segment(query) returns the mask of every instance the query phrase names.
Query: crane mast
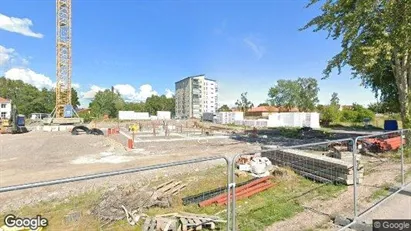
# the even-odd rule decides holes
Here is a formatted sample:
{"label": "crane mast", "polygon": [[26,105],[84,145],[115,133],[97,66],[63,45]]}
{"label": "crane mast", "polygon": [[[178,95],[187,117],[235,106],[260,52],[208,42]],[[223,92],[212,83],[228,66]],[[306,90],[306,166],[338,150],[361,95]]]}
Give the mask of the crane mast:
{"label": "crane mast", "polygon": [[56,103],[54,111],[54,118],[61,118],[66,117],[64,111],[73,109],[68,109],[71,105],[71,75],[72,71],[71,66],[72,62],[71,61],[71,0],[56,0],[56,22],[57,26],[56,39],[56,54],[57,58],[56,63]]}

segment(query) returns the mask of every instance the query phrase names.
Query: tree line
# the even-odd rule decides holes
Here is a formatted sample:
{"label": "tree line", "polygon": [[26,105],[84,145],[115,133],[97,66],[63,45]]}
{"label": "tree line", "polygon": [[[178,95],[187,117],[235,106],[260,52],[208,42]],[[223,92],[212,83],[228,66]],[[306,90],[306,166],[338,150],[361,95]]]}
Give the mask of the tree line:
{"label": "tree line", "polygon": [[[391,1],[365,0],[355,1],[335,0],[337,1],[325,1],[321,7],[321,14],[315,17],[299,30],[301,31],[312,28],[314,32],[328,32],[328,37],[341,42],[341,51],[331,58],[323,72],[325,78],[329,78],[332,70],[336,69],[341,73],[341,68],[348,65],[355,78],[360,78],[364,86],[371,89],[380,100],[380,103],[373,105],[373,108],[379,111],[385,111],[400,112],[403,128],[411,128],[411,47],[411,0]],[[307,8],[319,2],[319,0],[311,0]]]}
{"label": "tree line", "polygon": [[123,99],[118,91],[113,91],[108,89],[106,90],[97,92],[94,98],[89,105],[90,113],[86,112],[81,112],[80,116],[85,118],[87,120],[94,118],[101,118],[105,115],[107,115],[111,118],[117,118],[119,111],[124,111],[147,112],[151,115],[155,115],[159,111],[170,111],[173,117],[175,113],[175,98],[168,98],[164,95],[159,96],[157,95],[153,95],[149,97],[143,102],[127,102]]}
{"label": "tree line", "polygon": [[[20,80],[11,80],[4,77],[0,77],[0,97],[12,100],[12,102],[17,108],[19,114],[23,114],[27,116],[31,113],[51,113],[55,107],[56,95],[54,89],[50,89],[44,88],[40,90],[35,87]],[[76,90],[72,88],[72,105],[76,110],[80,105],[78,95]]]}
{"label": "tree line", "polygon": [[[160,96],[154,95],[146,99],[145,102],[126,102],[117,91],[106,90],[96,93],[95,98],[89,103],[90,113],[83,111],[79,113],[80,116],[88,120],[95,118],[102,118],[105,114],[112,118],[116,118],[118,115],[118,111],[123,110],[142,112],[148,112],[152,115],[155,115],[157,111],[171,111],[172,115],[175,113],[175,103],[174,98],[168,98],[164,95]],[[11,80],[4,77],[0,77],[0,97],[12,100],[12,103],[16,106],[19,113],[28,116],[32,113],[51,113],[55,107],[55,102],[56,98],[55,89],[48,89],[44,88],[40,90],[35,87],[20,80]],[[75,109],[78,110],[80,105],[79,98],[77,91],[72,88],[72,104]]]}
{"label": "tree line", "polygon": [[[320,89],[319,89],[317,80],[314,78],[299,78],[295,80],[290,80],[280,79],[274,86],[269,89],[267,102],[258,104],[258,106],[274,106],[281,109],[285,112],[297,109],[301,112],[316,112],[320,113],[320,119],[326,124],[333,122],[362,122],[368,118],[372,120],[379,111],[378,110],[384,111],[381,106],[388,104],[387,102],[372,104],[367,108],[355,103],[349,107],[343,107],[339,102],[338,94],[334,92],[328,105],[319,105],[318,93]],[[245,113],[255,105],[247,98],[247,92],[244,92],[236,102],[236,109]],[[222,105],[218,111],[231,111],[231,109],[226,105]]]}

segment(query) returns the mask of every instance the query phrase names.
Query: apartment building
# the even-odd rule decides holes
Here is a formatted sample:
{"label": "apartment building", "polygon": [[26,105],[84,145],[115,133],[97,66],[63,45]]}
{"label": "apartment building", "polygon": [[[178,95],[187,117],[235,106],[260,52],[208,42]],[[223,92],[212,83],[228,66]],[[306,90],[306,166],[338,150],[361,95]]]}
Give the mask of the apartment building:
{"label": "apartment building", "polygon": [[0,97],[0,120],[5,119],[10,119],[12,107],[11,106],[11,100],[10,100]]}
{"label": "apartment building", "polygon": [[218,108],[218,86],[216,81],[208,78],[204,75],[200,75],[192,76],[188,77],[175,83],[176,117],[179,118],[200,118],[204,112],[208,112],[215,113]]}

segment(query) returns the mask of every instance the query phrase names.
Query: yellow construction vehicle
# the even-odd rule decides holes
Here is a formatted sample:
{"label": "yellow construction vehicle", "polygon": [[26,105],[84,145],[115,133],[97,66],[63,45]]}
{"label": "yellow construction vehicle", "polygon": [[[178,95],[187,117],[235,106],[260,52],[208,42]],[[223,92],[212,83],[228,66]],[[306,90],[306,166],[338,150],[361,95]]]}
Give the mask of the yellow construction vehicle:
{"label": "yellow construction vehicle", "polygon": [[17,105],[12,105],[12,111],[11,109],[10,119],[3,119],[1,124],[0,131],[2,133],[9,133],[16,134],[29,132],[25,126],[25,116],[18,113],[16,106]]}

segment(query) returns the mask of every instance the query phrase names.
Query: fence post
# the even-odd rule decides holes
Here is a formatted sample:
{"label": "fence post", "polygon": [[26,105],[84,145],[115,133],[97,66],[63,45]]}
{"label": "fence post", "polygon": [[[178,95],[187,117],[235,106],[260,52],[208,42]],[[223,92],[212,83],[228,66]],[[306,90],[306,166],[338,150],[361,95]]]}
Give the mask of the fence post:
{"label": "fence post", "polygon": [[404,149],[403,147],[404,143],[403,145],[404,133],[404,129],[402,129],[400,133],[401,135],[401,144],[400,149],[401,147],[401,186],[403,187],[405,184],[405,180],[404,163]]}
{"label": "fence post", "polygon": [[353,187],[354,193],[353,197],[354,201],[354,217],[353,221],[355,222],[357,218],[358,214],[358,200],[357,181],[357,170],[358,172],[357,164],[357,160],[356,156],[358,151],[357,150],[357,144],[359,137],[356,137],[353,144]]}

